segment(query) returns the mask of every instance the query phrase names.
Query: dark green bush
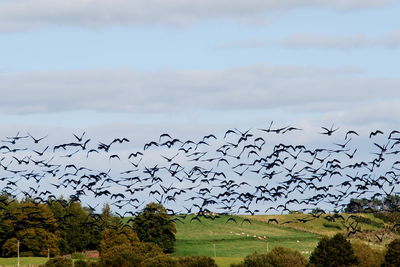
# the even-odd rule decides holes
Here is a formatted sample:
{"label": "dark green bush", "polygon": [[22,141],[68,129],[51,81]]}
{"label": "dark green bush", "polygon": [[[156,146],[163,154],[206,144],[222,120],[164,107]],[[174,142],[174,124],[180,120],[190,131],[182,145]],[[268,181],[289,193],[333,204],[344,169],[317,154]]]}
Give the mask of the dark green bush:
{"label": "dark green bush", "polygon": [[47,267],[73,267],[73,263],[72,259],[69,259],[60,257],[56,257],[56,258],[51,259],[47,262],[46,262],[44,266]]}
{"label": "dark green bush", "polygon": [[130,243],[118,245],[111,247],[107,249],[107,253],[101,254],[101,262],[103,266],[110,267],[134,267],[136,266],[141,267],[142,262],[147,259],[156,257],[162,254],[161,248],[154,244],[151,243],[136,242]]}
{"label": "dark green bush", "polygon": [[266,254],[259,254],[255,253],[251,255],[246,256],[242,263],[236,264],[231,264],[231,267],[305,267],[307,264],[307,260],[297,251],[287,248],[280,247],[276,247]]}
{"label": "dark green bush", "polygon": [[186,257],[178,257],[178,259],[177,259],[179,263],[182,267],[217,267],[217,266],[214,259],[210,257],[204,256],[188,256]]}
{"label": "dark green bush", "polygon": [[78,261],[74,261],[74,267],[88,267],[90,266],[88,262],[84,260],[76,260]]}
{"label": "dark green bush", "polygon": [[144,267],[156,267],[154,266],[161,267],[179,267],[181,266],[176,259],[172,258],[171,256],[165,255],[161,255],[151,258],[149,258],[143,261],[141,266]]}
{"label": "dark green bush", "polygon": [[71,258],[74,259],[81,259],[79,260],[85,259],[85,255],[83,253],[77,252],[75,252],[71,254]]}
{"label": "dark green bush", "polygon": [[382,265],[382,267],[398,267],[400,264],[400,239],[396,239],[394,240],[388,244],[384,262]]}
{"label": "dark green bush", "polygon": [[321,267],[336,267],[341,266],[341,267],[354,265],[358,263],[358,260],[354,253],[353,249],[350,242],[341,234],[337,234],[331,238],[325,237],[321,239],[317,246],[312,253],[310,257],[310,266]]}

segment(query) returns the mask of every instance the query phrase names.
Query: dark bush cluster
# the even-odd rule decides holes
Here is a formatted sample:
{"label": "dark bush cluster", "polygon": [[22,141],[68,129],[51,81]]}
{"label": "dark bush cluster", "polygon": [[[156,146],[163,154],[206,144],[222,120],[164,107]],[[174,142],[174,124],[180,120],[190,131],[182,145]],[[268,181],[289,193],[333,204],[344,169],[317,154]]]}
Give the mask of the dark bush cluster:
{"label": "dark bush cluster", "polygon": [[265,254],[261,254],[255,253],[251,255],[245,257],[242,263],[236,264],[231,264],[231,267],[305,267],[307,263],[307,259],[303,256],[297,251],[287,248],[280,247],[276,247],[269,252]]}

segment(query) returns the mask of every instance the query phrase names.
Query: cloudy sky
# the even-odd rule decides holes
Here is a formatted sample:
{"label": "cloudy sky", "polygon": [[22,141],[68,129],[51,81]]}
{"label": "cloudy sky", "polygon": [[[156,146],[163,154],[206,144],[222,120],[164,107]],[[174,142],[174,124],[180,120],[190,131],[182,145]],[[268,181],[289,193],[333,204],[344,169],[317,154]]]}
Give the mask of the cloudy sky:
{"label": "cloudy sky", "polygon": [[378,128],[398,129],[400,118],[400,79],[398,75],[400,52],[400,2],[392,0],[271,0],[228,1],[136,0],[0,0],[0,113],[2,136],[13,134],[18,130],[45,133],[91,131],[99,135],[123,135],[127,132],[141,142],[166,131],[179,134],[218,133],[230,127],[246,128],[265,126],[272,120],[316,131],[322,126],[338,125],[345,128],[374,130]]}

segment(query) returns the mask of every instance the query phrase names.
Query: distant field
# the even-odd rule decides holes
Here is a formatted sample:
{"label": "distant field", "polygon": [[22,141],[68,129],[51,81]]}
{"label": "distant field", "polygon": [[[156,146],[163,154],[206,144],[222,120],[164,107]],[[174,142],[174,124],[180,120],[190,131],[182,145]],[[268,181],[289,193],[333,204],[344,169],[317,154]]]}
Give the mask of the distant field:
{"label": "distant field", "polygon": [[262,253],[266,252],[276,246],[282,246],[302,251],[303,253],[312,251],[318,242],[318,235],[293,229],[278,226],[259,221],[253,220],[251,224],[247,222],[241,223],[244,219],[237,216],[232,216],[237,220],[237,224],[228,220],[231,216],[223,216],[215,220],[203,219],[201,223],[197,221],[190,222],[191,216],[189,216],[184,220],[184,224],[177,222],[177,233],[176,252],[173,254],[177,256],[200,255],[215,257],[229,257],[242,258],[254,252]]}
{"label": "distant field", "polygon": [[[340,221],[340,219],[335,220],[335,222],[330,222],[322,217],[314,219],[305,223],[300,222],[296,222],[297,219],[301,219],[310,216],[306,214],[287,214],[285,215],[266,215],[244,216],[243,217],[262,222],[266,222],[270,219],[275,218],[278,220],[280,227],[288,228],[313,233],[320,235],[325,235],[332,236],[338,232],[343,233],[348,233],[345,227]],[[367,218],[373,222],[377,224],[383,224],[383,221],[375,217],[371,214],[352,214],[361,217]],[[358,223],[359,227],[363,230],[375,230],[381,228],[374,225],[363,223]],[[346,221],[351,214],[346,214],[342,213],[342,215]],[[354,220],[350,218],[345,224],[348,224]],[[289,223],[283,223],[288,221],[292,221]]]}
{"label": "distant field", "polygon": [[[47,262],[48,259],[45,257],[20,257],[20,266],[37,265],[43,264]],[[17,258],[0,258],[0,266],[17,266]]]}

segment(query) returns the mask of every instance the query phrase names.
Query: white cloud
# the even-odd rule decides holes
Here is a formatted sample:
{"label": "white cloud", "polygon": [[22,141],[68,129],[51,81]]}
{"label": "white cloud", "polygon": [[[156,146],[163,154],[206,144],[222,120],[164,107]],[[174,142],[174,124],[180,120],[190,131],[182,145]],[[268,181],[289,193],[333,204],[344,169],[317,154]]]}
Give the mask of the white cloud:
{"label": "white cloud", "polygon": [[400,48],[400,31],[394,31],[381,37],[374,37],[363,34],[358,34],[343,36],[337,36],[318,34],[299,33],[293,34],[281,40],[270,40],[256,39],[242,40],[220,45],[218,49],[248,49],[263,48],[273,46],[279,46],[290,49],[326,49],[345,50],[367,48],[377,48],[381,47],[388,48]]}
{"label": "white cloud", "polygon": [[120,25],[151,25],[155,24],[184,26],[201,20],[216,19],[253,20],[258,17],[268,18],[267,14],[298,8],[305,8],[309,7],[343,9],[352,9],[381,7],[389,4],[392,0],[333,0],[329,1],[323,0],[251,0],[247,1],[233,0],[200,0],[187,1],[183,0],[153,0],[149,1],[137,0],[71,0],[67,1],[47,0],[2,0],[0,4],[0,30],[7,31],[22,29],[28,29],[59,25],[97,27]]}
{"label": "white cloud", "polygon": [[378,100],[398,98],[399,79],[381,78],[371,78],[357,75],[364,73],[359,69],[348,67],[340,69],[330,69],[302,66],[275,66],[255,65],[240,68],[217,70],[168,70],[153,72],[147,72],[131,70],[97,70],[62,72],[53,71],[34,73],[4,74],[0,75],[0,91],[3,95],[0,99],[0,111],[4,113],[23,113],[89,110],[106,112],[113,111],[140,113],[152,113],[188,110],[248,110],[318,104],[330,102],[341,103],[360,103],[374,99]]}

